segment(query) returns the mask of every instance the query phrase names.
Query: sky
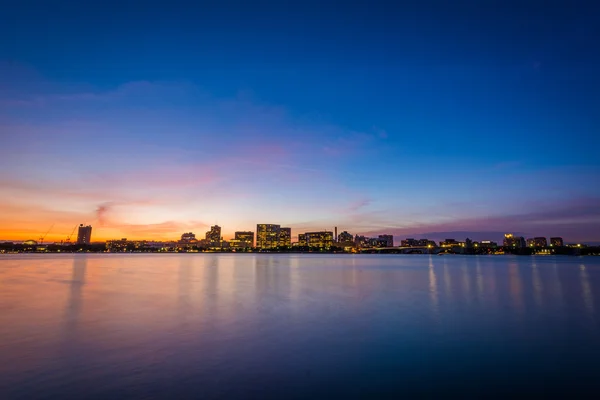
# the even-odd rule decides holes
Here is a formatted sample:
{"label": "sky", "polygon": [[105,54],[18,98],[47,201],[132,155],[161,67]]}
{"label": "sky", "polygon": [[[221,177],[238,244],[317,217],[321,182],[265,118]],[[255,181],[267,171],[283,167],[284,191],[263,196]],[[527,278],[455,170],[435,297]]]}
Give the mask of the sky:
{"label": "sky", "polygon": [[366,235],[393,234],[397,240],[405,238],[500,240],[505,231],[527,236],[562,236],[569,242],[600,242],[600,23],[600,7],[592,2],[562,1],[269,2],[265,1],[164,2],[98,1],[22,1],[4,3],[0,17],[0,232],[0,240],[37,239],[50,229],[45,241],[64,240],[80,222],[93,225],[92,239],[174,239],[191,230],[201,237],[214,223],[222,226],[225,240],[238,230],[254,230],[258,222],[291,226],[293,238],[303,231],[332,229]]}

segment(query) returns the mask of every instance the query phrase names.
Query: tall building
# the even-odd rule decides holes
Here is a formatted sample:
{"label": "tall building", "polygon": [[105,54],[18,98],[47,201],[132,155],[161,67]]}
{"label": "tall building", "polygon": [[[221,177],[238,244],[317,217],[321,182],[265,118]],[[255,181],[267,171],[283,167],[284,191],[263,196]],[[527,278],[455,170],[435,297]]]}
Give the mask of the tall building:
{"label": "tall building", "polygon": [[505,234],[503,245],[506,247],[518,248],[522,248],[526,247],[526,243],[524,238],[515,236],[512,234]]}
{"label": "tall building", "polygon": [[393,247],[393,235],[379,235],[378,239],[381,241],[379,242],[385,245],[385,247]]}
{"label": "tall building", "polygon": [[234,240],[238,241],[242,243],[242,247],[253,247],[254,243],[254,232],[250,231],[236,231],[234,235]]}
{"label": "tall building", "polygon": [[77,243],[80,244],[90,244],[91,240],[92,228],[93,227],[89,225],[85,226],[82,224],[79,225],[78,232]]}
{"label": "tall building", "polygon": [[560,247],[564,246],[563,238],[561,237],[551,237],[550,240],[551,246],[556,247]]}
{"label": "tall building", "polygon": [[271,249],[279,247],[280,233],[281,225],[271,224],[257,224],[256,237],[256,247],[262,249]]}
{"label": "tall building", "polygon": [[281,227],[280,229],[279,242],[279,246],[287,247],[291,246],[291,228],[287,227]]}
{"label": "tall building", "polygon": [[333,232],[329,231],[320,231],[316,232],[306,232],[304,235],[304,241],[308,247],[315,247],[324,249],[328,249],[332,246],[333,242]]}
{"label": "tall building", "polygon": [[210,231],[206,232],[206,234],[205,238],[209,245],[212,246],[219,246],[221,243],[222,238],[221,235],[221,227],[217,225],[213,226],[212,225]]}

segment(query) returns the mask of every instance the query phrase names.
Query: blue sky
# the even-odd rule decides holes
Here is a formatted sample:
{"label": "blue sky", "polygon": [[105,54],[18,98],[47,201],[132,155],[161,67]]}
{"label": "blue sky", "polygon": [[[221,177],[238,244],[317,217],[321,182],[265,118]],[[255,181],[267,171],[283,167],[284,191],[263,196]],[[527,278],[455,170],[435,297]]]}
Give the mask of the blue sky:
{"label": "blue sky", "polygon": [[0,19],[0,167],[11,173],[2,176],[3,208],[1,238],[31,237],[54,223],[57,238],[79,221],[94,224],[98,237],[141,237],[174,238],[187,229],[201,234],[214,222],[223,226],[226,237],[236,230],[251,229],[259,222],[291,224],[294,236],[305,229],[332,229],[333,225],[360,234],[392,233],[399,237],[428,235],[435,239],[460,235],[497,239],[503,231],[515,231],[527,236],[560,235],[571,241],[600,241],[599,127],[600,89],[599,8],[588,2],[419,2],[401,6],[391,2],[369,3],[285,2],[169,2],[140,6],[138,2],[22,2],[7,6]]}

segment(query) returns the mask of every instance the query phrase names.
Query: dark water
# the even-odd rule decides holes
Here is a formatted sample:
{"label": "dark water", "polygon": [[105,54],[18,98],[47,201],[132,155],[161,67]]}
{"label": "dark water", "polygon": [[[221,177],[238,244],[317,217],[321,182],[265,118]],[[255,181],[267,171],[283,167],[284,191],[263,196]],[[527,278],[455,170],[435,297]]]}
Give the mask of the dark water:
{"label": "dark water", "polygon": [[176,255],[12,255],[0,257],[0,399],[83,398],[320,398],[477,397],[492,397],[513,394],[557,394],[595,398],[600,388],[600,258],[550,257],[387,255],[236,255],[184,254]]}

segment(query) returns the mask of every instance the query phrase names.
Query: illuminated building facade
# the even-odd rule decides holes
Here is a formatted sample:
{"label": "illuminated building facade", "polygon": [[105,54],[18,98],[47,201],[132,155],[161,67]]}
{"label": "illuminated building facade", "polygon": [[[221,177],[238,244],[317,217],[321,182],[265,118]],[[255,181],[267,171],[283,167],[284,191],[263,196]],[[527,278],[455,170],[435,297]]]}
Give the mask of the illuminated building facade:
{"label": "illuminated building facade", "polygon": [[498,247],[497,243],[489,240],[485,240],[480,242],[479,242],[478,246],[481,248],[485,248],[494,249]]}
{"label": "illuminated building facade", "polygon": [[197,242],[197,240],[195,234],[191,232],[189,232],[181,235],[181,242],[188,243],[193,243]]}
{"label": "illuminated building facade", "polygon": [[280,235],[280,225],[272,224],[257,224],[256,237],[256,247],[260,249],[273,249],[279,247]]}
{"label": "illuminated building facade", "polygon": [[231,247],[236,248],[249,248],[253,247],[254,243],[254,232],[250,231],[238,231],[234,233],[234,240],[230,241]]}
{"label": "illuminated building facade", "polygon": [[281,227],[280,229],[279,242],[279,246],[286,247],[292,246],[291,245],[291,228],[287,227]]}
{"label": "illuminated building facade", "polygon": [[505,234],[503,245],[506,247],[518,248],[522,248],[526,247],[526,243],[524,238],[515,236],[512,234]]}
{"label": "illuminated building facade", "polygon": [[299,239],[302,238],[301,245],[302,245],[324,249],[330,249],[333,243],[333,236],[334,236],[332,231],[319,231],[317,232],[308,232],[299,235]]}
{"label": "illuminated building facade", "polygon": [[306,235],[307,234],[299,234],[298,237],[298,245],[301,246],[307,246]]}
{"label": "illuminated building facade", "polygon": [[206,234],[205,238],[208,245],[212,247],[217,247],[221,245],[222,238],[221,233],[221,227],[217,225],[213,226],[211,226],[210,231],[206,232]]}
{"label": "illuminated building facade", "polygon": [[77,244],[90,244],[91,240],[92,228],[92,226],[88,225],[89,226],[85,226],[81,223],[78,229]]}
{"label": "illuminated building facade", "polygon": [[551,236],[550,241],[551,246],[556,247],[560,247],[564,246],[563,238],[561,237],[552,237]]}

